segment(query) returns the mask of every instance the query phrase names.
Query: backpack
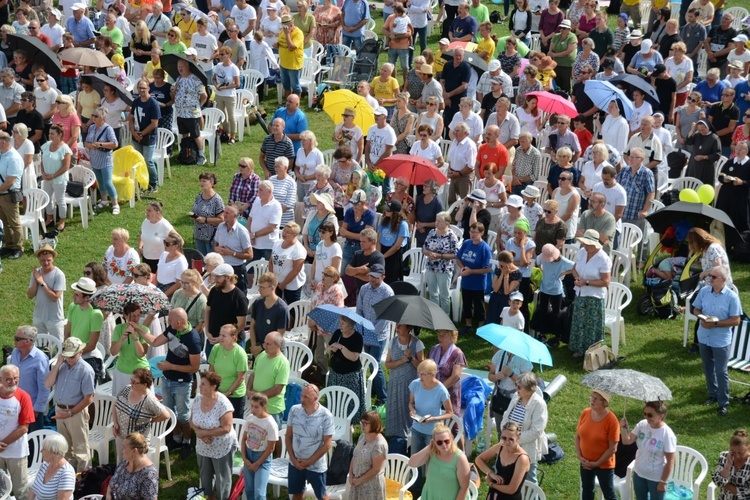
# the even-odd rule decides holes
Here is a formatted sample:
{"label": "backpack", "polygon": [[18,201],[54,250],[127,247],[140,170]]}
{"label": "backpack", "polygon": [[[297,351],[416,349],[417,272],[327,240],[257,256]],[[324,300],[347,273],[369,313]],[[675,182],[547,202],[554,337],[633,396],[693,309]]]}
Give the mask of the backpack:
{"label": "backpack", "polygon": [[291,382],[286,385],[284,398],[285,404],[285,410],[282,417],[282,421],[285,422],[287,421],[289,412],[292,406],[296,405],[301,403],[301,398],[302,388],[298,383]]}
{"label": "backpack", "polygon": [[181,138],[180,145],[180,149],[178,157],[179,162],[184,165],[193,165],[197,163],[198,151],[197,146],[194,139],[189,137]]}
{"label": "backpack", "polygon": [[328,486],[346,484],[354,449],[353,445],[343,440],[337,440],[331,459],[329,467],[327,471],[326,484]]}
{"label": "backpack", "polygon": [[491,11],[489,19],[492,24],[500,24],[502,23],[501,18],[499,11]]}
{"label": "backpack", "polygon": [[548,453],[543,456],[538,462],[549,465],[556,463],[560,461],[564,458],[565,454],[563,450],[558,443],[554,442],[548,442]]}
{"label": "backpack", "polygon": [[82,472],[76,480],[74,492],[74,498],[77,500],[88,495],[96,494],[99,495],[105,495],[110,480],[116,468],[114,464],[108,464],[89,468]]}
{"label": "backpack", "polygon": [[653,287],[650,294],[650,298],[653,308],[653,314],[660,319],[670,319],[676,316],[678,312],[677,296],[672,289],[671,281],[666,280],[663,282]]}

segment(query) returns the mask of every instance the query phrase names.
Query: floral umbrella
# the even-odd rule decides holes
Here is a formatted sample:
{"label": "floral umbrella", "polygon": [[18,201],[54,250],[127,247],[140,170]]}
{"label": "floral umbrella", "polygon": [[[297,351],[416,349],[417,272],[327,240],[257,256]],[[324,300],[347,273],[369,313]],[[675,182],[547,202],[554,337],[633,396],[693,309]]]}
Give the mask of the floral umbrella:
{"label": "floral umbrella", "polygon": [[142,313],[147,315],[153,313],[159,316],[166,316],[172,308],[169,299],[162,291],[157,288],[132,283],[130,284],[120,284],[104,287],[96,292],[92,297],[92,305],[100,310],[112,313],[121,314],[125,304],[129,302],[137,304],[140,306]]}

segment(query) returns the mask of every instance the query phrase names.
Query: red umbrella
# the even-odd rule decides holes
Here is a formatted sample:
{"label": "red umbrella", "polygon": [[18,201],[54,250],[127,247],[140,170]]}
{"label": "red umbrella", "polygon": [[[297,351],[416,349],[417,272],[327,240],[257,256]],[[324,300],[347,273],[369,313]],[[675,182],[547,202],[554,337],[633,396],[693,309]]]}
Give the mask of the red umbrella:
{"label": "red umbrella", "polygon": [[378,163],[377,167],[383,170],[387,176],[394,178],[407,178],[411,186],[422,185],[428,180],[434,180],[441,184],[446,183],[448,179],[435,165],[432,161],[426,159],[415,155],[397,154],[389,157]]}
{"label": "red umbrella", "polygon": [[578,117],[579,113],[572,102],[559,95],[544,91],[538,92],[530,92],[525,95],[529,96],[533,96],[537,97],[538,108],[548,113],[563,114],[572,118]]}

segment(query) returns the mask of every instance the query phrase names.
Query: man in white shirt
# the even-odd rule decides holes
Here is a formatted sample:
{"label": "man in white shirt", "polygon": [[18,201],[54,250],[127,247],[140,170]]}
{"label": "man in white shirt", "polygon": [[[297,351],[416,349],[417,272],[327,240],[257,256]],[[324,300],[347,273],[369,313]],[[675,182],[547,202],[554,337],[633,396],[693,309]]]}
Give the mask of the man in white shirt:
{"label": "man in white shirt", "polygon": [[62,17],[61,13],[58,9],[52,8],[49,14],[48,23],[42,26],[40,31],[50,39],[51,47],[54,52],[58,52],[62,47],[62,38],[65,32],[65,28],[61,25],[59,23]]}
{"label": "man in white shirt", "polygon": [[374,112],[376,123],[368,129],[365,147],[365,152],[366,164],[369,169],[375,169],[380,161],[392,155],[392,152],[396,142],[396,134],[393,128],[387,122],[387,112],[384,107],[377,107]]}
{"label": "man in white shirt", "polygon": [[272,250],[275,243],[279,240],[278,229],[281,222],[282,212],[282,208],[280,204],[273,196],[273,191],[274,187],[270,180],[265,180],[260,183],[258,190],[258,195],[254,202],[247,220],[247,226],[250,232],[251,243],[253,248],[253,255],[251,261],[263,259],[270,260]]}
{"label": "man in white shirt", "polygon": [[509,98],[502,97],[497,100],[495,108],[496,112],[491,114],[487,120],[485,130],[492,125],[496,125],[500,130],[499,140],[509,151],[519,143],[520,123],[518,119],[514,114],[509,112],[511,104]]}
{"label": "man in white shirt", "polygon": [[473,101],[470,97],[464,97],[460,99],[459,109],[460,111],[454,115],[450,124],[449,125],[449,136],[451,140],[455,138],[454,129],[460,123],[464,123],[468,125],[470,130],[470,137],[478,146],[482,141],[482,135],[484,131],[484,125],[481,117],[472,111]]}
{"label": "man in white shirt", "polygon": [[616,233],[612,247],[615,249],[619,246],[619,236],[622,231],[622,218],[627,202],[627,194],[625,189],[616,180],[617,170],[611,166],[605,166],[602,170],[602,181],[596,184],[593,188],[593,193],[600,193],[604,195],[606,200],[605,205],[605,209],[615,217],[616,225]]}
{"label": "man in white shirt", "polygon": [[199,30],[191,36],[191,48],[196,49],[199,62],[199,66],[203,69],[210,81],[212,80],[214,67],[213,59],[218,49],[218,44],[216,39],[212,34],[208,33],[207,22],[206,18],[199,18],[196,23]]}
{"label": "man in white shirt", "polygon": [[483,73],[478,82],[476,88],[476,99],[481,102],[484,95],[491,92],[491,78],[498,77],[503,80],[503,93],[507,96],[512,98],[514,95],[513,85],[511,77],[502,71],[500,60],[494,59],[490,61],[488,67],[489,71]]}
{"label": "man in white shirt", "polygon": [[234,19],[240,31],[240,36],[245,37],[246,47],[249,50],[252,39],[252,33],[255,28],[256,19],[257,17],[255,9],[244,0],[235,0],[235,5],[232,9],[230,17]]}
{"label": "man in white shirt", "polygon": [[449,166],[448,175],[450,182],[448,201],[449,205],[453,203],[458,197],[465,198],[471,190],[474,178],[474,166],[477,155],[477,149],[476,144],[469,138],[470,128],[466,123],[461,122],[455,127],[454,134],[454,138],[450,146],[448,154],[448,160]]}
{"label": "man in white shirt", "polygon": [[644,161],[644,165],[651,170],[656,180],[657,176],[657,168],[663,159],[663,148],[660,140],[653,132],[653,128],[654,120],[653,116],[646,116],[642,118],[640,132],[633,135],[630,139],[622,156],[627,165],[629,161],[630,151],[634,148],[641,148],[645,151],[646,157]]}
{"label": "man in white shirt", "polygon": [[[357,94],[365,98],[370,105],[374,110],[378,108],[379,104],[376,98],[370,94],[370,86],[368,81],[362,80],[357,85]],[[442,95],[442,89],[441,92]]]}

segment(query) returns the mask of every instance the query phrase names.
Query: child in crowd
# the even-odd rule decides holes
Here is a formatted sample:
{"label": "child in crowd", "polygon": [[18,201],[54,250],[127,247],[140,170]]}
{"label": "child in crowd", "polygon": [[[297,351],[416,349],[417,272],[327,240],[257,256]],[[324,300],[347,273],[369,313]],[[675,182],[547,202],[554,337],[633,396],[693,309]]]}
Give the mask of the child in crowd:
{"label": "child in crowd", "polygon": [[[510,305],[510,295],[518,289],[522,278],[521,270],[514,263],[513,253],[509,251],[502,251],[498,256],[498,264],[495,268],[492,283],[492,289],[487,310],[486,323],[490,323],[501,324],[501,317],[500,313]],[[522,314],[520,319],[523,320]],[[523,330],[523,326],[519,329]]]}
{"label": "child in crowd", "polygon": [[578,138],[581,147],[581,151],[585,151],[591,144],[593,139],[593,133],[586,128],[586,123],[587,119],[584,115],[580,114],[573,120],[574,128],[573,132]]}
{"label": "child in crowd", "polygon": [[543,217],[543,208],[537,201],[541,194],[538,188],[532,185],[527,185],[521,193],[524,200],[524,205],[522,211],[523,215],[528,219],[530,227],[530,234],[533,238],[537,222]]}
{"label": "child in crowd", "polygon": [[524,302],[523,294],[518,291],[514,291],[510,296],[510,306],[503,309],[500,315],[502,325],[517,329],[523,333],[525,326],[525,319],[520,310]]}
{"label": "child in crowd", "polygon": [[615,53],[619,52],[626,43],[630,35],[630,30],[628,26],[628,13],[621,13],[617,19],[617,27],[614,34],[614,42],[612,48],[615,52]]}
{"label": "child in crowd", "polygon": [[551,345],[559,344],[561,330],[559,326],[562,322],[561,314],[564,292],[562,277],[571,272],[575,263],[561,255],[560,249],[549,243],[543,246],[541,254],[537,258],[537,265],[542,268],[542,278],[539,290],[539,303],[531,323],[531,328],[540,336],[549,333],[555,334],[555,338],[547,343]]}

